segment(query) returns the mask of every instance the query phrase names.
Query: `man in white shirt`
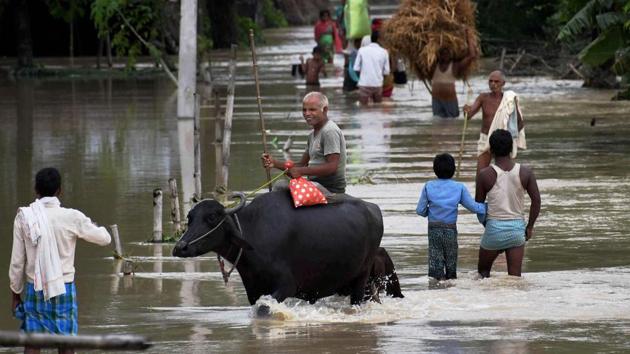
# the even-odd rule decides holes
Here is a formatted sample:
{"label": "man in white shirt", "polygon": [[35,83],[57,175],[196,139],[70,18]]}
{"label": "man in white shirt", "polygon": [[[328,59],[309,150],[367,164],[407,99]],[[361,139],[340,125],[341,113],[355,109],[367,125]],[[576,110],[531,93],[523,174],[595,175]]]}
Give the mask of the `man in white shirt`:
{"label": "man in white shirt", "polygon": [[373,31],[371,37],[371,43],[364,45],[359,49],[354,65],[354,70],[360,72],[360,76],[358,84],[359,90],[359,100],[361,104],[367,104],[371,98],[374,103],[382,103],[382,96],[383,76],[390,74],[389,57],[388,52],[378,44],[379,35],[377,31]]}
{"label": "man in white shirt", "polygon": [[[110,244],[111,238],[105,227],[98,227],[80,211],[61,207],[58,197],[61,192],[61,176],[56,168],[45,168],[36,173],[35,184],[36,200],[27,207],[19,208],[14,223],[12,252],[9,272],[10,286],[12,293],[12,307],[15,317],[23,321],[21,328],[26,333],[40,332],[69,335],[76,335],[78,328],[77,316],[76,289],[74,282],[74,263],[76,242],[79,238],[102,246]],[[39,348],[25,347],[25,353],[39,353]],[[72,348],[62,348],[59,353],[74,353]]]}

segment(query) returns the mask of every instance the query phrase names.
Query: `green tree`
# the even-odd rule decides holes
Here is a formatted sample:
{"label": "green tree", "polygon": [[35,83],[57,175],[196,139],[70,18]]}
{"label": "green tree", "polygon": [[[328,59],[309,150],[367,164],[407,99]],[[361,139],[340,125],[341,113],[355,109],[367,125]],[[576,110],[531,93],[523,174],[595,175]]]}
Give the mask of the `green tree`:
{"label": "green tree", "polygon": [[47,0],[46,2],[50,10],[50,13],[53,17],[62,19],[69,24],[69,55],[72,61],[74,56],[74,24],[75,20],[84,16],[87,5],[87,0]]}
{"label": "green tree", "polygon": [[[558,40],[570,43],[581,43],[582,47],[577,55],[580,61],[591,69],[594,77],[588,77],[585,81],[585,86],[604,86],[601,80],[593,81],[595,77],[601,78],[608,72],[612,79],[607,80],[610,86],[616,84],[614,74],[621,75],[626,85],[630,79],[630,0],[590,0],[585,3],[568,21],[559,31]],[[624,94],[628,96],[628,89]]]}
{"label": "green tree", "polygon": [[101,40],[111,35],[112,47],[118,56],[127,57],[127,69],[132,69],[136,62],[139,55],[147,52],[159,62],[163,59],[162,52],[156,44],[161,36],[160,30],[162,26],[161,10],[166,0],[135,1],[131,0],[95,0],[92,4],[91,15]]}

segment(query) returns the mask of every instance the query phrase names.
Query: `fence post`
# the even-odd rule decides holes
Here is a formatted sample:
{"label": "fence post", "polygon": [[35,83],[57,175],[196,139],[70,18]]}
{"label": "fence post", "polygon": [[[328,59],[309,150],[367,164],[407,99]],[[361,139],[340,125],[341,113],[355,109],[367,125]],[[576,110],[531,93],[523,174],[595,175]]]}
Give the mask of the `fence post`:
{"label": "fence post", "polygon": [[154,208],[153,217],[153,242],[162,242],[162,211],[163,207],[162,196],[162,191],[160,188],[156,188],[153,192],[153,204]]}
{"label": "fence post", "polygon": [[229,67],[229,80],[228,85],[226,106],[222,147],[222,169],[220,182],[216,184],[224,186],[227,190],[228,185],[229,167],[231,136],[232,122],[234,106],[236,58],[236,45],[233,44],[231,48],[231,57]]}
{"label": "fence post", "polygon": [[123,256],[123,250],[119,235],[118,226],[115,224],[109,226],[112,232],[112,236],[114,240],[115,250],[115,258],[122,258]]}
{"label": "fence post", "polygon": [[171,199],[171,216],[174,227],[174,233],[178,235],[181,231],[181,222],[179,201],[178,197],[178,193],[177,182],[175,178],[170,178],[168,182],[169,182],[170,191]]}

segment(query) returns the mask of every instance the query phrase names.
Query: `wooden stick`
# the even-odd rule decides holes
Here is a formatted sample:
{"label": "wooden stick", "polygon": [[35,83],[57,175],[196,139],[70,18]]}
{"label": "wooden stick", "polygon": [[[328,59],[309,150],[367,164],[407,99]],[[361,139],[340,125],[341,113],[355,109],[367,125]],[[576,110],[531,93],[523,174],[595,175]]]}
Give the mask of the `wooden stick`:
{"label": "wooden stick", "polygon": [[[456,172],[456,178],[459,178],[461,168],[460,168],[463,155],[464,146],[467,126],[468,119],[468,115],[465,111],[464,114],[464,124],[462,132],[462,136],[461,140],[459,153]],[[466,104],[468,104],[470,97],[472,93],[472,89],[468,83],[467,81],[466,83],[468,86],[467,96],[466,100]]]}
{"label": "wooden stick", "polygon": [[512,72],[518,64],[522,58],[525,53],[525,49],[523,49],[520,53],[511,67],[510,66],[509,73],[513,73]]}
{"label": "wooden stick", "polygon": [[202,189],[201,188],[201,159],[200,136],[200,118],[199,103],[200,95],[196,93],[194,95],[194,142],[193,140],[194,148],[194,171],[193,175],[195,187],[195,195],[197,200],[201,200]]}
{"label": "wooden stick", "polygon": [[178,191],[177,182],[175,178],[168,179],[171,197],[171,216],[174,227],[174,233],[178,235],[181,231],[181,224],[180,209],[178,195]]}
{"label": "wooden stick", "polygon": [[38,348],[61,348],[84,349],[117,350],[145,350],[153,345],[144,337],[135,335],[65,335],[38,333],[28,333],[20,332],[0,331],[0,346],[26,346]]}
{"label": "wooden stick", "polygon": [[115,224],[109,226],[112,232],[112,238],[114,239],[115,251],[115,258],[121,259],[123,256],[123,250],[119,235],[118,226]]}
{"label": "wooden stick", "polygon": [[215,188],[221,185],[222,171],[221,166],[223,165],[222,160],[222,151],[223,129],[222,125],[221,104],[219,100],[219,92],[215,89],[213,93],[214,101],[215,123],[215,184]]}
{"label": "wooden stick", "polygon": [[571,63],[568,64],[568,65],[571,70],[572,71],[577,75],[583,80],[585,80],[585,76]]}
{"label": "wooden stick", "polygon": [[228,84],[226,105],[224,125],[224,130],[222,144],[222,161],[220,185],[224,186],[227,191],[228,184],[231,136],[233,112],[234,111],[235,85],[236,57],[237,54],[236,49],[236,45],[231,45],[231,57],[229,67],[229,80]]}
{"label": "wooden stick", "polygon": [[501,52],[500,62],[499,66],[500,70],[503,70],[504,65],[504,61],[506,53],[506,48],[504,47]]}
{"label": "wooden stick", "polygon": [[158,188],[153,191],[153,202],[154,210],[153,217],[154,215],[153,224],[153,242],[162,242],[162,190]]}
{"label": "wooden stick", "polygon": [[[262,135],[263,152],[266,154],[267,153],[267,149],[266,134],[264,120],[262,111],[262,107],[258,74],[258,69],[255,49],[254,38],[254,33],[253,29],[249,29],[249,40],[251,49],[253,65],[253,70],[254,74],[257,99],[258,108],[260,121],[260,127]],[[266,172],[267,182],[271,181],[270,169],[266,167]],[[270,183],[268,186],[269,191],[273,190]]]}

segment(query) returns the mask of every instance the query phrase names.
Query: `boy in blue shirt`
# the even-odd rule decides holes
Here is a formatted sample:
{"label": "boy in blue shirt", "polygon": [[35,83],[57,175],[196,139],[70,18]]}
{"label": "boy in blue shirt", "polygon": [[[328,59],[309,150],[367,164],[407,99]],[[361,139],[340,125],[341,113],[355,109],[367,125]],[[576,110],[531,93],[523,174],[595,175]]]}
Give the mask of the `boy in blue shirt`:
{"label": "boy in blue shirt", "polygon": [[461,204],[470,211],[478,214],[478,218],[482,219],[486,212],[486,204],[475,202],[464,185],[452,179],[455,171],[455,159],[448,153],[436,155],[433,162],[433,170],[438,178],[427,182],[422,190],[421,196],[416,209],[417,214],[428,218],[428,240],[429,276],[437,280],[457,279],[456,271],[458,247],[456,226],[458,211],[458,205]]}

